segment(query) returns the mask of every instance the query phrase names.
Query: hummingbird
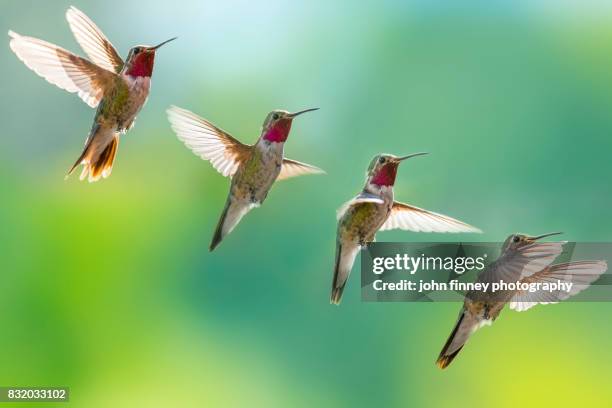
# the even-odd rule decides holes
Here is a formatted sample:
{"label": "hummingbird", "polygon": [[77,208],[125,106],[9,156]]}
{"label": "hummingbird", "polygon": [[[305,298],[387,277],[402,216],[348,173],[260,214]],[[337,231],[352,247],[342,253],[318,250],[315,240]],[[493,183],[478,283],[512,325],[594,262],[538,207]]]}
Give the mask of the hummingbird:
{"label": "hummingbird", "polygon": [[275,181],[308,174],[321,174],[325,172],[317,167],[290,159],[284,158],[284,145],[287,139],[294,119],[301,114],[319,109],[317,107],[292,113],[284,110],[274,110],[268,114],[263,124],[260,136],[254,145],[243,144],[228,133],[210,122],[187,110],[172,106],[167,111],[170,123],[177,136],[187,147],[204,160],[210,161],[213,167],[224,176],[231,178],[230,190],[223,210],[214,233],[209,249],[213,251],[226,235],[230,233],[247,213],[264,202],[270,189]]}
{"label": "hummingbird", "polygon": [[525,290],[481,291],[471,291],[467,293],[456,324],[438,357],[436,364],[443,369],[449,365],[461,350],[471,335],[478,329],[495,321],[507,303],[512,310],[525,311],[538,304],[556,303],[578,293],[587,287],[607,270],[607,262],[599,260],[553,264],[554,260],[562,253],[562,247],[568,241],[554,242],[542,242],[538,240],[546,237],[561,234],[556,232],[537,236],[530,236],[523,234],[511,234],[504,242],[500,256],[479,274],[476,281],[484,283],[505,282],[535,283],[540,282],[573,282],[570,291],[559,290],[555,291],[543,290],[529,291]]}
{"label": "hummingbird", "polygon": [[343,291],[360,248],[375,240],[376,233],[383,230],[400,229],[418,232],[464,232],[481,233],[480,229],[447,216],[395,201],[393,189],[399,165],[406,159],[423,155],[428,153],[416,153],[401,157],[388,154],[379,154],[373,158],[367,170],[365,184],[362,191],[355,197],[341,206],[337,213],[338,224],[337,228],[336,255],[330,302],[335,305],[340,303]]}
{"label": "hummingbird", "polygon": [[91,60],[78,56],[58,46],[36,38],[23,36],[12,31],[7,32],[10,38],[10,48],[25,65],[47,81],[71,93],[75,93],[92,108],[97,108],[93,124],[82,152],[68,172],[67,177],[82,163],[83,169],[80,178],[93,182],[110,175],[117,150],[120,135],[126,133],[132,126],[137,115],[146,101],[149,94],[156,50],[176,38],[169,39],[155,46],[136,46],[131,48],[125,62],[121,58],[115,48],[93,21],[75,7],[70,7],[66,13],[66,18],[77,41]]}

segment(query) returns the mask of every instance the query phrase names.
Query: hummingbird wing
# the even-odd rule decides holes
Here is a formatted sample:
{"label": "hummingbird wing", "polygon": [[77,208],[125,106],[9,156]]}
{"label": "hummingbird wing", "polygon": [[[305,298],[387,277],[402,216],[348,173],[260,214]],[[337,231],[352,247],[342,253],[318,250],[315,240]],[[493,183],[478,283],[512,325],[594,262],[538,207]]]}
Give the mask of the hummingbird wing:
{"label": "hummingbird wing", "polygon": [[197,155],[203,159],[211,162],[214,168],[224,176],[232,176],[237,170],[240,164],[246,161],[251,154],[252,146],[243,144],[226,132],[206,120],[187,110],[172,106],[167,111],[169,121],[178,138],[191,150]]}
{"label": "hummingbird wing", "polygon": [[481,233],[482,231],[477,228],[447,216],[395,201],[390,214],[380,230],[400,229],[418,232],[440,232],[438,233],[451,232],[457,233],[462,232],[468,232]]}
{"label": "hummingbird wing", "polygon": [[325,171],[317,167],[308,164],[293,160],[287,159],[283,159],[281,170],[276,180],[283,180],[289,178],[303,175],[314,174],[325,174]]}
{"label": "hummingbird wing", "polygon": [[116,74],[102,68],[83,58],[77,56],[57,46],[42,40],[30,37],[22,36],[9,30],[10,42],[10,47],[20,60],[29,68],[49,82],[71,93],[77,93],[80,98],[91,107],[95,108],[104,94],[106,87],[113,81]]}
{"label": "hummingbird wing", "polygon": [[546,268],[563,252],[563,246],[567,241],[553,242],[536,242],[513,249],[508,249],[496,260],[489,265],[477,278],[479,282],[498,282],[502,280],[506,282],[515,282],[525,277],[529,276]]}
{"label": "hummingbird wing", "polygon": [[66,18],[75,38],[79,44],[92,61],[99,66],[109,71],[119,73],[125,63],[118,54],[115,48],[94,22],[82,12],[73,6],[66,11]]}
{"label": "hummingbird wing", "polygon": [[369,193],[363,190],[359,195],[348,201],[343,204],[337,211],[337,221],[341,218],[351,206],[361,203],[373,203],[383,205],[384,201],[381,197],[374,194]]}
{"label": "hummingbird wing", "polygon": [[553,265],[520,280],[521,283],[531,283],[542,282],[556,283],[559,281],[566,283],[572,283],[570,291],[562,290],[538,290],[533,292],[525,291],[518,291],[511,300],[509,308],[518,311],[525,311],[538,304],[544,304],[555,303],[568,298],[576,294],[589,287],[591,283],[598,279],[607,269],[607,263],[604,261],[579,261],[577,262],[565,263]]}

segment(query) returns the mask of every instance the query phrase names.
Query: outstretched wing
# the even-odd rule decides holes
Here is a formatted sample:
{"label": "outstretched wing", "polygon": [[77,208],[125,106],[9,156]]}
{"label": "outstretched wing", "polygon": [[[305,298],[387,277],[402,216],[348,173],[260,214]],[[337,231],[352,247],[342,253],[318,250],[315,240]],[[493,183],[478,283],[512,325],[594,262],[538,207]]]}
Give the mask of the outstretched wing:
{"label": "outstretched wing", "polygon": [[308,164],[293,160],[288,159],[284,159],[282,165],[281,170],[276,180],[283,180],[289,178],[303,175],[314,174],[326,174],[323,170],[317,167]]}
{"label": "outstretched wing", "polygon": [[206,120],[187,110],[173,106],[167,110],[169,121],[178,138],[192,151],[203,159],[210,161],[214,168],[224,176],[232,176],[237,171],[239,164],[243,162],[249,157],[252,146],[243,144],[221,129]]}
{"label": "outstretched wing", "polygon": [[105,89],[112,83],[116,74],[96,65],[61,48],[45,41],[30,37],[22,36],[9,30],[10,42],[10,47],[20,60],[29,68],[49,82],[71,93],[77,93],[82,100],[94,109],[104,94]]}
{"label": "outstretched wing", "polygon": [[565,263],[550,266],[542,270],[520,280],[521,283],[555,283],[560,282],[573,284],[570,290],[556,290],[552,291],[548,290],[522,291],[517,292],[511,300],[510,309],[518,311],[525,311],[538,304],[544,304],[555,303],[568,298],[580,292],[590,286],[590,284],[599,278],[607,269],[607,263],[604,261],[581,261],[577,262]]}
{"label": "outstretched wing", "polygon": [[468,232],[481,233],[482,231],[477,228],[447,216],[402,203],[398,202],[394,202],[391,212],[388,218],[380,229],[381,230],[400,229],[418,232],[438,232],[440,233],[453,232],[457,233],[462,232]]}
{"label": "outstretched wing", "polygon": [[552,242],[541,242],[535,241],[535,242],[513,249],[507,249],[498,259],[493,262],[479,275],[478,280],[482,282],[498,282],[502,280],[505,282],[514,282],[539,272],[548,267],[563,251],[563,245],[568,241]]}
{"label": "outstretched wing", "polygon": [[112,44],[92,20],[88,18],[85,14],[73,6],[66,11],[66,18],[73,33],[78,43],[93,62],[99,66],[109,71],[118,73],[124,65],[123,61]]}

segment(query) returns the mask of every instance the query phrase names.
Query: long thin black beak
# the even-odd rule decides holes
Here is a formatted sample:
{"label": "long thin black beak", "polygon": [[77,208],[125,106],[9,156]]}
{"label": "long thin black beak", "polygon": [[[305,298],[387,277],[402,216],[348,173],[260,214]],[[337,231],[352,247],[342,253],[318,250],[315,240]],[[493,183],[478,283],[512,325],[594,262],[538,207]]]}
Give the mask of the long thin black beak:
{"label": "long thin black beak", "polygon": [[167,40],[153,47],[148,48],[151,50],[156,50],[162,46],[178,38],[179,37],[174,37],[172,38]]}
{"label": "long thin black beak", "polygon": [[530,240],[538,240],[547,237],[551,236],[558,235],[562,234],[562,232],[552,232],[554,233],[549,233],[534,237],[530,237]]}
{"label": "long thin black beak", "polygon": [[427,155],[429,153],[425,152],[418,152],[420,153],[416,153],[401,157],[397,158],[396,160],[399,162],[403,161],[410,158],[423,155]]}
{"label": "long thin black beak", "polygon": [[311,108],[307,109],[293,113],[288,114],[287,116],[291,118],[293,118],[304,113],[318,110],[320,108]]}

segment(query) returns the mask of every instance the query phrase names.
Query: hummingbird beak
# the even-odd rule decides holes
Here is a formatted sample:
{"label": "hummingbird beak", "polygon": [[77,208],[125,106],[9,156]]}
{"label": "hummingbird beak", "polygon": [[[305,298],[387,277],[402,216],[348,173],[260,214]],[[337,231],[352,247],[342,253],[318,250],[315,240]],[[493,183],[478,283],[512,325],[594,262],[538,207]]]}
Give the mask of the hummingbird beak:
{"label": "hummingbird beak", "polygon": [[156,50],[162,46],[178,38],[179,37],[174,37],[172,38],[167,40],[153,47],[150,47],[149,50]]}
{"label": "hummingbird beak", "polygon": [[423,155],[427,155],[429,153],[425,152],[418,152],[420,153],[416,153],[401,157],[397,158],[396,159],[397,162],[400,162],[410,158]]}
{"label": "hummingbird beak", "polygon": [[558,235],[562,234],[562,232],[552,232],[554,233],[549,233],[534,237],[529,237],[529,240],[533,240],[534,241],[547,237],[551,236]]}
{"label": "hummingbird beak", "polygon": [[304,113],[318,110],[320,108],[309,108],[311,109],[307,109],[293,113],[288,114],[287,117],[291,118],[295,118],[295,117]]}

